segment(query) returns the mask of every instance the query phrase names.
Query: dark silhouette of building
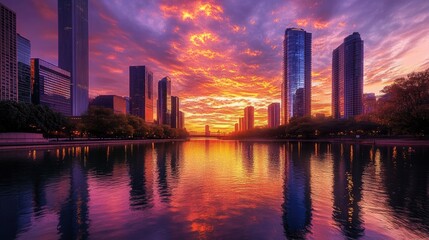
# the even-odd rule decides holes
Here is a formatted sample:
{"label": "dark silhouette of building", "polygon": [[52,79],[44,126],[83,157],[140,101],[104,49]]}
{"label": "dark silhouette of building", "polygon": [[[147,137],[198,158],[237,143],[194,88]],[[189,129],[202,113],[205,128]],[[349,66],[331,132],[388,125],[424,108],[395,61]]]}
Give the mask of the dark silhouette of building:
{"label": "dark silhouette of building", "polygon": [[71,106],[70,79],[70,73],[65,70],[61,69],[56,66],[38,58],[33,58],[31,61],[31,72],[32,92],[32,104],[39,104],[47,106],[53,110],[61,113],[66,116],[70,116],[72,111]]}
{"label": "dark silhouette of building", "polygon": [[17,33],[17,49],[18,71],[18,98],[19,102],[31,103],[31,86],[30,65],[31,45],[30,41]]}
{"label": "dark silhouette of building", "polygon": [[270,128],[274,128],[279,126],[280,124],[280,103],[273,103],[268,106],[268,127]]}
{"label": "dark silhouette of building", "polygon": [[245,127],[244,129],[244,119],[245,118],[241,117],[239,119],[239,131],[244,131]]}
{"label": "dark silhouette of building", "polygon": [[363,113],[365,114],[369,114],[375,111],[377,102],[376,98],[375,93],[365,93],[367,94],[363,94]]}
{"label": "dark silhouette of building", "polygon": [[179,111],[179,129],[184,129],[185,127],[184,128],[185,124],[185,113],[181,111]]}
{"label": "dark silhouette of building", "polygon": [[254,108],[253,106],[249,106],[244,109],[244,130],[249,130],[254,128]]}
{"label": "dark silhouette of building", "polygon": [[59,63],[59,67],[71,73],[71,85],[72,116],[80,116],[87,110],[89,101],[88,92],[89,83],[88,34],[88,0],[58,0],[58,41]]}
{"label": "dark silhouette of building", "polygon": [[0,3],[0,67],[1,65],[0,74],[0,100],[7,100],[18,101],[17,61],[17,46],[16,19],[16,13]]}
{"label": "dark silhouette of building", "polygon": [[171,96],[171,107],[172,105],[171,112],[171,127],[174,128],[180,128],[179,125],[180,120],[179,115],[180,105],[179,98],[176,96]]}
{"label": "dark silhouette of building", "polygon": [[205,136],[210,136],[210,129],[209,125],[205,125]]}
{"label": "dark silhouette of building", "polygon": [[129,82],[130,106],[130,110],[132,115],[138,116],[142,118],[149,123],[153,123],[153,73],[145,66],[130,66],[129,71]]}
{"label": "dark silhouette of building", "polygon": [[283,123],[287,123],[291,117],[299,117],[309,115],[311,114],[311,56],[312,52],[311,48],[312,44],[312,34],[307,32],[302,29],[294,28],[288,28],[285,32],[285,36],[283,44],[284,48],[284,79],[282,85],[282,119]]}
{"label": "dark silhouette of building", "polygon": [[157,107],[158,123],[161,125],[170,125],[171,123],[171,80],[168,76],[161,79],[158,83],[158,98]]}
{"label": "dark silhouette of building", "polygon": [[363,114],[362,99],[363,93],[364,53],[364,43],[359,33],[355,32],[347,37],[346,37],[341,45],[333,51],[332,64],[332,116],[337,119],[342,118],[347,118],[358,115]]}
{"label": "dark silhouette of building", "polygon": [[126,102],[125,98],[119,96],[113,95],[100,95],[95,98],[91,103],[92,106],[97,106],[112,109],[115,114],[126,114]]}

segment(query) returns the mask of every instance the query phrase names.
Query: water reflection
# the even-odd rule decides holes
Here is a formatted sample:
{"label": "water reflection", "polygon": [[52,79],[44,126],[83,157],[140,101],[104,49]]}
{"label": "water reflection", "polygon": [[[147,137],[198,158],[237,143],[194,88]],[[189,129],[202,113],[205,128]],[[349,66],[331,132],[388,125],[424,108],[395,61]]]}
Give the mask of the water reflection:
{"label": "water reflection", "polygon": [[257,143],[213,140],[178,143],[137,144],[95,147],[60,147],[48,150],[0,151],[0,239],[37,239],[134,238],[139,235],[149,239],[179,238],[184,239],[202,238],[245,239],[317,238],[323,234],[330,238],[429,238],[429,165],[426,157],[429,152],[428,148],[414,148],[366,146],[350,144],[302,143]]}
{"label": "water reflection", "polygon": [[285,156],[284,193],[284,203],[282,204],[283,216],[283,221],[284,231],[287,238],[304,238],[311,228],[311,199],[310,176],[310,155],[311,153],[308,148],[309,145],[302,145],[302,143],[293,143],[285,146]]}

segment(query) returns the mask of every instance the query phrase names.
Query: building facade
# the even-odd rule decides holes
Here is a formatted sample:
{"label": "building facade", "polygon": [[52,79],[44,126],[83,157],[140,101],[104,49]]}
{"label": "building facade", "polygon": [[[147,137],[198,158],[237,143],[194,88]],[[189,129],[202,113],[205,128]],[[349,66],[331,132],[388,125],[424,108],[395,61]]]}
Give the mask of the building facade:
{"label": "building facade", "polygon": [[368,114],[372,113],[376,110],[377,100],[375,94],[376,93],[365,93],[367,94],[363,94],[363,114]]}
{"label": "building facade", "polygon": [[157,115],[158,123],[161,125],[171,125],[171,80],[168,76],[161,79],[158,83],[158,92],[157,111]]}
{"label": "building facade", "polygon": [[29,40],[25,38],[18,34],[17,35],[17,58],[18,64],[17,62],[18,72],[18,98],[19,102],[31,103],[31,78],[30,74],[31,54],[31,44]]}
{"label": "building facade", "polygon": [[91,103],[91,105],[94,106],[102,107],[112,109],[115,114],[127,114],[126,105],[126,99],[120,96],[112,95],[98,95]]}
{"label": "building facade", "polygon": [[294,28],[286,28],[283,45],[284,47],[283,71],[282,96],[282,122],[287,123],[290,118],[311,115],[311,74],[312,34],[307,32],[302,29]]}
{"label": "building facade", "polygon": [[238,126],[239,130],[240,131],[244,131],[244,117],[240,117],[239,120],[239,128]]}
{"label": "building facade", "polygon": [[244,122],[243,120],[244,129],[242,130],[249,130],[254,128],[254,108],[253,106],[249,106],[244,109]]}
{"label": "building facade", "polygon": [[153,123],[153,101],[154,97],[153,90],[153,73],[145,66],[130,66],[129,71],[129,78],[130,110],[131,114],[138,116],[144,119],[148,123]]}
{"label": "building facade", "polygon": [[72,116],[79,116],[87,111],[89,99],[88,93],[89,81],[89,58],[88,29],[88,0],[58,0],[58,41],[59,63],[59,67],[71,73],[71,86],[72,112]]}
{"label": "building facade", "polygon": [[171,127],[174,128],[180,128],[179,125],[179,124],[180,118],[179,120],[180,105],[179,98],[176,96],[171,96]]}
{"label": "building facade", "polygon": [[280,103],[271,103],[268,107],[268,127],[270,128],[274,128],[280,126]]}
{"label": "building facade", "polygon": [[16,26],[16,13],[0,3],[0,71],[0,100],[7,100],[18,101],[18,94],[17,61],[17,39]]}
{"label": "building facade", "polygon": [[363,113],[362,99],[363,95],[363,85],[364,63],[364,43],[359,33],[355,32],[354,33],[345,38],[343,43],[333,51],[332,62],[332,114],[335,119],[347,118],[359,115]]}
{"label": "building facade", "polygon": [[48,106],[50,108],[54,111],[61,113],[66,116],[71,116],[72,111],[71,102],[71,95],[70,88],[71,78],[70,73],[52,64],[37,58],[33,58],[31,61],[31,71],[32,93],[32,103]]}
{"label": "building facade", "polygon": [[185,127],[185,113],[181,111],[179,111],[179,129],[184,129]]}

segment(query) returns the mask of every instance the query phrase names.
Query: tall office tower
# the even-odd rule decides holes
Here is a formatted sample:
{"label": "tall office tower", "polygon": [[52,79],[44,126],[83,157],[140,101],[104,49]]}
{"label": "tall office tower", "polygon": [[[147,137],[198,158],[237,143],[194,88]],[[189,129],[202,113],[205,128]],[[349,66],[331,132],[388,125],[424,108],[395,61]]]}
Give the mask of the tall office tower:
{"label": "tall office tower", "polygon": [[30,66],[31,44],[29,40],[25,38],[18,34],[17,35],[17,49],[18,71],[18,98],[19,102],[31,103],[31,85]]}
{"label": "tall office tower", "polygon": [[205,125],[205,136],[210,136],[210,129],[209,125]]}
{"label": "tall office tower", "polygon": [[31,81],[33,85],[32,88],[32,103],[44,105],[49,107],[53,110],[61,113],[66,116],[70,116],[72,112],[71,109],[71,99],[70,86],[71,78],[70,73],[52,64],[37,58],[33,58],[31,61]]}
{"label": "tall office tower", "polygon": [[18,92],[17,69],[17,47],[16,36],[17,38],[16,29],[16,14],[11,10],[2,4],[0,3],[0,61],[0,100],[9,100],[18,101]]}
{"label": "tall office tower", "polygon": [[245,118],[241,117],[239,119],[239,131],[244,131],[244,119]]}
{"label": "tall office tower", "polygon": [[234,126],[234,132],[239,132],[239,123],[235,123]]}
{"label": "tall office tower", "polygon": [[367,94],[363,94],[363,113],[365,114],[369,114],[375,111],[377,102],[376,98],[375,93],[365,93]]}
{"label": "tall office tower", "polygon": [[244,130],[249,130],[254,128],[254,108],[253,106],[249,106],[244,109]]}
{"label": "tall office tower", "polygon": [[161,125],[170,125],[171,123],[171,80],[168,76],[161,79],[158,83],[158,94],[157,109],[158,123]]}
{"label": "tall office tower", "polygon": [[171,127],[174,128],[180,128],[179,125],[179,120],[180,122],[179,115],[180,107],[179,98],[176,96],[171,96]]}
{"label": "tall office tower", "polygon": [[59,67],[71,73],[71,83],[72,115],[75,116],[80,116],[87,110],[89,100],[88,93],[89,81],[88,36],[88,0],[58,0],[58,41],[59,63]]}
{"label": "tall office tower", "polygon": [[126,100],[124,97],[113,95],[98,95],[90,104],[91,106],[95,106],[107,108],[112,109],[115,114],[127,114],[126,107]]}
{"label": "tall office tower", "polygon": [[282,89],[282,115],[283,117],[282,122],[286,124],[291,117],[300,117],[308,115],[311,115],[311,56],[312,52],[311,48],[312,34],[307,32],[302,29],[294,28],[288,28],[285,32],[285,36],[283,44],[284,48],[284,65]]}
{"label": "tall office tower", "polygon": [[185,127],[184,128],[185,124],[185,116],[184,112],[180,111],[179,112],[179,129],[184,129]]}
{"label": "tall office tower", "polygon": [[279,126],[280,124],[280,103],[273,103],[268,106],[268,127],[270,128],[274,128]]}
{"label": "tall office tower", "polygon": [[332,64],[332,116],[337,119],[342,118],[347,118],[362,114],[363,76],[364,64],[363,66],[364,56],[364,43],[359,33],[355,32],[354,33],[345,38],[343,43],[333,51]]}
{"label": "tall office tower", "polygon": [[130,105],[130,111],[132,115],[138,116],[142,118],[149,123],[153,123],[153,73],[145,66],[129,66],[129,83]]}

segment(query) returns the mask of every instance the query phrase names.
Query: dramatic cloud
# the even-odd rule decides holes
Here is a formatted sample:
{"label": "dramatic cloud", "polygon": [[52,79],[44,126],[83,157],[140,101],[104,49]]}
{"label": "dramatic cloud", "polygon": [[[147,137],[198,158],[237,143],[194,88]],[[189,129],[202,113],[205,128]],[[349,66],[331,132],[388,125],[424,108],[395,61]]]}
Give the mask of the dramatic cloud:
{"label": "dramatic cloud", "polygon": [[[90,46],[90,95],[109,94],[128,96],[128,70],[130,65],[145,65],[152,69],[156,81],[167,75],[172,78],[172,92],[181,98],[181,109],[186,113],[186,128],[195,131],[203,131],[204,125],[210,125],[212,131],[229,132],[242,114],[245,106],[254,105],[256,126],[266,126],[267,106],[273,102],[280,102],[280,87],[282,80],[282,43],[285,29],[289,27],[301,27],[313,35],[312,58],[312,113],[330,114],[331,88],[331,62],[332,50],[342,43],[344,38],[354,32],[359,32],[365,43],[365,92],[378,92],[395,78],[413,71],[418,71],[429,67],[429,27],[429,2],[417,0],[404,1],[396,0],[350,0],[346,1],[332,0],[283,1],[279,0],[255,1],[184,1],[94,0],[89,2]],[[40,1],[34,0],[0,0],[18,13],[18,31],[32,41],[32,56],[43,58],[53,63],[57,63],[57,6],[55,0]]]}

